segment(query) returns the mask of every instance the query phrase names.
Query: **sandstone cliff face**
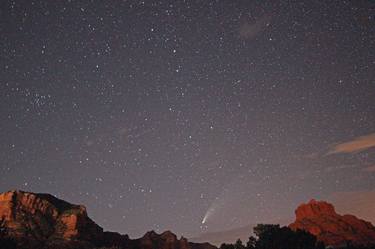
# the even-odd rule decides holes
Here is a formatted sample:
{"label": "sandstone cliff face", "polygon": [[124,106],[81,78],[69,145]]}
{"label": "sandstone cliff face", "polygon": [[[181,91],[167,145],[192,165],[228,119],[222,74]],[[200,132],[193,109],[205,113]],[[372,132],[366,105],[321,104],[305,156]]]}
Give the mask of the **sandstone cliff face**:
{"label": "sandstone cliff face", "polygon": [[91,220],[88,216],[84,206],[71,204],[48,194],[37,194],[20,191],[11,191],[0,194],[0,224],[6,231],[7,237],[17,240],[18,248],[29,249],[87,249],[91,249],[99,247],[113,247],[131,249],[218,249],[207,243],[202,244],[194,243],[189,243],[185,238],[177,239],[176,235],[169,231],[159,234],[152,231],[147,233],[141,238],[133,240],[127,236],[112,232],[103,232],[103,229]]}
{"label": "sandstone cliff face", "polygon": [[319,201],[311,200],[309,203],[300,205],[295,212],[296,216],[295,222],[289,225],[290,228],[295,229],[300,229],[305,230],[315,235],[321,241],[327,245],[338,246],[345,245],[347,241],[349,241],[357,245],[366,245],[375,243],[375,227],[370,223],[360,219],[352,215],[340,215],[336,213],[333,205],[323,201]]}
{"label": "sandstone cliff face", "polygon": [[69,240],[77,239],[84,240],[89,240],[93,237],[100,236],[103,231],[100,227],[93,222],[87,215],[85,207],[77,205],[73,205],[58,199],[51,195],[45,194],[36,194],[19,191],[10,191],[0,195],[0,219],[10,235],[18,238],[30,240],[35,240],[39,241],[51,238]]}

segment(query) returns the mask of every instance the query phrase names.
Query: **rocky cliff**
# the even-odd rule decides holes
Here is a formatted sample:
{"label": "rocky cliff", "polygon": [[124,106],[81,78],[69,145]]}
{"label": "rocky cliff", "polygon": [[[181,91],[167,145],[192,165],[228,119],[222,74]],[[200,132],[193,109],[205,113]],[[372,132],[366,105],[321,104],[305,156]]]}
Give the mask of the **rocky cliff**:
{"label": "rocky cliff", "polygon": [[102,240],[103,229],[93,222],[88,216],[84,206],[70,204],[51,195],[47,194],[36,194],[19,191],[10,191],[0,195],[0,217],[1,225],[6,228],[7,235],[16,239],[21,243],[30,246],[37,246],[53,244],[57,241],[70,242],[80,242],[84,243],[95,240]]}
{"label": "rocky cliff", "polygon": [[38,194],[19,191],[11,191],[0,194],[0,239],[11,239],[16,242],[17,248],[30,249],[35,249],[50,248],[57,249],[61,248],[88,249],[100,247],[113,247],[131,249],[215,249],[217,248],[209,244],[202,244],[190,243],[184,238],[178,239],[173,233],[169,231],[159,234],[152,231],[147,233],[141,238],[132,240],[128,236],[112,232],[106,232],[88,217],[85,207],[80,205],[74,205],[48,194]]}
{"label": "rocky cliff", "polygon": [[344,245],[349,241],[353,244],[358,245],[364,245],[375,244],[375,227],[370,223],[360,219],[352,215],[340,215],[336,213],[333,205],[329,203],[322,201],[311,200],[309,203],[300,205],[295,212],[297,220],[288,226],[294,230],[299,229],[310,232],[327,245],[338,247]]}

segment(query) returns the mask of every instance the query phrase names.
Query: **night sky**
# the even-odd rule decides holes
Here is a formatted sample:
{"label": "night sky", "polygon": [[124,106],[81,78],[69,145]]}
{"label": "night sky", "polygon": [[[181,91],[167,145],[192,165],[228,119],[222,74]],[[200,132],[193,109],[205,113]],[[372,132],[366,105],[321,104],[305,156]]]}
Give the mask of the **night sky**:
{"label": "night sky", "polygon": [[190,238],[202,232],[223,230],[260,222],[271,222],[292,218],[297,205],[312,198],[332,200],[363,218],[375,221],[375,214],[359,212],[375,206],[375,2],[362,0],[352,1],[255,1],[150,1],[14,1],[2,0],[0,8],[0,193],[12,189],[50,193],[70,202],[85,205],[91,218],[105,229],[128,234],[132,237],[140,236],[149,230],[162,231],[167,229]]}

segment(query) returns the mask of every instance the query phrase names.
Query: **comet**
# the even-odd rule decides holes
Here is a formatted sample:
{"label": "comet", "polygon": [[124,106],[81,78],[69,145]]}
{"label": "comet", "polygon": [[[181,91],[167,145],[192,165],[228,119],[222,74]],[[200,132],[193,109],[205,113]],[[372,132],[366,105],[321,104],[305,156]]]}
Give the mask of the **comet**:
{"label": "comet", "polygon": [[206,213],[202,220],[201,224],[206,224],[210,217],[214,214],[216,209],[217,209],[218,203],[216,202],[214,202],[209,208]]}
{"label": "comet", "polygon": [[206,217],[204,217],[201,223],[202,225],[205,224],[206,220]]}
{"label": "comet", "polygon": [[201,224],[205,224],[207,219],[207,215],[205,215],[201,223]]}
{"label": "comet", "polygon": [[205,214],[201,222],[202,225],[206,225],[212,221],[219,213],[223,216],[228,215],[223,212],[228,209],[228,204],[233,203],[235,203],[236,198],[238,198],[240,193],[243,188],[243,185],[237,181],[238,177],[238,174],[237,177],[233,178],[222,190],[219,195],[215,197],[212,201]]}

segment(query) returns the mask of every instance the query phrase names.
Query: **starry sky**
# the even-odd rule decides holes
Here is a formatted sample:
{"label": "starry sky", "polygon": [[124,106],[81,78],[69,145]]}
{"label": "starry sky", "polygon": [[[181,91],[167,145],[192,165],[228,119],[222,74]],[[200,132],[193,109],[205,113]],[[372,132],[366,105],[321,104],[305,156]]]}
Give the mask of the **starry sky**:
{"label": "starry sky", "polygon": [[[371,218],[368,212],[375,202],[375,2],[367,0],[349,1],[278,1],[235,0],[199,1],[125,1],[33,1],[3,0],[0,5],[0,190],[21,189],[26,191],[51,193],[70,202],[85,205],[91,218],[104,228],[137,237],[149,230],[161,231],[169,229],[179,235],[190,237],[208,231],[219,231],[260,222],[272,222],[291,218],[296,205],[312,198],[336,201],[338,205],[375,222],[375,213]],[[355,211],[351,200],[356,200]]]}

